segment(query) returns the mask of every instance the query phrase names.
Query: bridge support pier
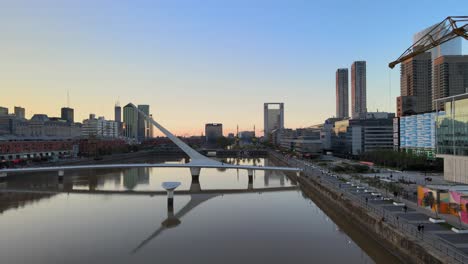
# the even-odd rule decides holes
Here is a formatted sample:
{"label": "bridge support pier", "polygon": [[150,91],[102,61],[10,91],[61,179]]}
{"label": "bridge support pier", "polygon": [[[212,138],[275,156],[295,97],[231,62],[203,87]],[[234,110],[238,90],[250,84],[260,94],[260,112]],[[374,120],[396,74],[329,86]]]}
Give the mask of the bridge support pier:
{"label": "bridge support pier", "polygon": [[199,177],[201,169],[200,167],[190,167],[190,170],[192,178],[192,184],[196,184],[199,183]]}
{"label": "bridge support pier", "polygon": [[172,190],[167,190],[167,206],[168,212],[172,212],[173,214],[174,206],[174,191]]}

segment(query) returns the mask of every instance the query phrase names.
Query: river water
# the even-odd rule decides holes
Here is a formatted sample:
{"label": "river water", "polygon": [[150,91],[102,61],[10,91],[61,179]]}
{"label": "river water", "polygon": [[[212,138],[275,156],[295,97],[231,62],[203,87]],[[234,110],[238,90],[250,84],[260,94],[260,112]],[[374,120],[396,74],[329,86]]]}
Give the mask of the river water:
{"label": "river water", "polygon": [[[399,263],[397,259],[361,232],[357,232],[347,219],[331,219],[296,187],[286,175],[280,172],[256,172],[253,183],[249,185],[246,171],[207,169],[202,169],[199,184],[192,184],[189,170],[182,168],[138,168],[140,169],[84,171],[66,172],[63,184],[58,182],[56,173],[11,176],[3,188],[14,189],[18,193],[0,193],[0,263],[14,264],[19,263]],[[166,181],[181,181],[181,186],[176,190],[193,190],[193,194],[175,195],[173,212],[168,212],[166,195],[139,195],[137,191],[162,191],[161,183]],[[264,159],[237,161],[241,164],[276,165]],[[105,194],[95,191],[118,191],[133,191],[133,192]],[[276,188],[272,192],[254,190],[260,188]],[[232,193],[231,189],[246,190],[242,193]],[[200,193],[200,190],[218,190],[208,193]],[[78,194],[72,190],[82,190]]]}

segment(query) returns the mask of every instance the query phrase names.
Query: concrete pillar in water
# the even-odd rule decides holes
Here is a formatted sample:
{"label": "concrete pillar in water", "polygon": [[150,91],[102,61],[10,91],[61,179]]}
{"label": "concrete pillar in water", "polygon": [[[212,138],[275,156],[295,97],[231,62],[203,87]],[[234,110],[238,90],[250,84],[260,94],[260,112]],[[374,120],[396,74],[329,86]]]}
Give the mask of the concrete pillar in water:
{"label": "concrete pillar in water", "polygon": [[200,167],[190,167],[190,170],[192,178],[192,183],[199,183],[199,177],[201,169]]}
{"label": "concrete pillar in water", "polygon": [[178,182],[164,182],[163,181],[162,186],[167,192],[167,203],[168,213],[173,212],[174,202],[174,190],[182,183]]}
{"label": "concrete pillar in water", "polygon": [[168,190],[167,193],[167,204],[168,212],[173,212],[174,200],[174,191],[172,190]]}

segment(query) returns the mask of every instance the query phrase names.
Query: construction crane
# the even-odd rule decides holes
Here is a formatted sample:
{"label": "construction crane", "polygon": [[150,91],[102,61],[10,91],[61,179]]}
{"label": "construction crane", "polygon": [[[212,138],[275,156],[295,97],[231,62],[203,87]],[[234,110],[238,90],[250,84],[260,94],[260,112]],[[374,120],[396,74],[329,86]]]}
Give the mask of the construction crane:
{"label": "construction crane", "polygon": [[422,37],[418,40],[411,46],[396,60],[390,63],[389,62],[389,67],[393,69],[396,65],[408,59],[412,58],[429,50],[440,45],[457,37],[462,37],[468,41],[468,16],[449,16],[441,22],[435,26]]}

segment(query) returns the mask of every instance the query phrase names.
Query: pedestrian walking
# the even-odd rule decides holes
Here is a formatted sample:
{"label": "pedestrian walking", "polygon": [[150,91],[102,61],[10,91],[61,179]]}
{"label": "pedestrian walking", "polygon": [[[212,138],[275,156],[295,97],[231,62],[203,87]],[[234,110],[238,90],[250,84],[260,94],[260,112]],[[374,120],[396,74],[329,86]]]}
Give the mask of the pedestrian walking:
{"label": "pedestrian walking", "polygon": [[420,231],[421,233],[421,224],[418,224],[417,228],[419,233]]}
{"label": "pedestrian walking", "polygon": [[405,204],[403,208],[404,212],[407,213],[408,208],[406,204]]}

